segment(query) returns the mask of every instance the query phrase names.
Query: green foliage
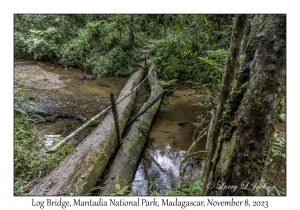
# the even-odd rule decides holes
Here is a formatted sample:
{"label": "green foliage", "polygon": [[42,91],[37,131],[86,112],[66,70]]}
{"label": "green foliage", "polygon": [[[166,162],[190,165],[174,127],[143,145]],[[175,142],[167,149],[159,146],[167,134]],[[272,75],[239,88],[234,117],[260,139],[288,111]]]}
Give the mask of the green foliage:
{"label": "green foliage", "polygon": [[25,109],[26,106],[30,106],[34,107],[38,109],[40,109],[40,106],[36,103],[34,101],[30,101],[28,97],[27,98],[24,92],[26,90],[19,88],[15,88],[14,91],[14,110],[15,114],[18,113],[24,115],[30,119],[30,120],[34,118],[38,118],[42,120],[43,120],[43,117],[40,116],[35,114],[28,114]]}
{"label": "green foliage", "polygon": [[217,83],[215,84],[209,84],[201,86],[201,93],[195,96],[204,99],[202,102],[198,102],[194,105],[200,106],[204,108],[213,114],[213,113],[216,109],[218,97],[220,86],[221,85]]}
{"label": "green foliage", "polygon": [[[113,75],[124,76],[130,74],[134,66],[132,62],[136,62],[136,52],[129,51],[124,53],[119,47],[129,42],[129,15],[15,15],[15,31],[14,35],[15,55],[16,58],[27,58],[39,60],[45,60],[60,64],[67,68],[80,68],[90,73],[96,73],[104,75]],[[228,47],[227,43],[230,37],[232,20],[231,15],[183,15],[160,14],[156,15],[135,15],[135,47],[140,47],[144,45],[146,38],[146,34],[151,37],[162,38],[166,38],[155,45],[151,51],[155,63],[159,68],[157,69],[160,77],[165,80],[177,79],[184,80],[199,81],[203,83],[219,82],[220,78],[220,67],[223,63],[226,50],[222,50]]]}
{"label": "green foliage", "polygon": [[36,60],[41,60],[56,61],[58,56],[58,47],[59,49],[58,40],[61,38],[60,35],[54,27],[49,27],[48,29],[44,31],[36,30],[29,30],[27,34],[22,34],[18,32],[16,32],[15,37],[15,47],[16,51],[15,53],[15,57],[23,57]]}
{"label": "green foliage", "polygon": [[151,49],[150,53],[152,57],[151,60],[156,64],[157,68],[158,75],[165,80],[169,80],[174,79],[195,81],[200,82],[204,84],[221,84],[221,79],[222,69],[224,68],[228,51],[223,49],[207,49],[204,51],[199,52],[200,46],[196,47],[196,51],[195,52],[193,39],[189,39],[184,34],[180,34],[172,38],[164,39],[154,45]]}
{"label": "green foliage", "polygon": [[57,14],[30,14],[15,14],[14,17],[14,30],[22,32],[28,32],[28,30],[37,29],[43,31],[50,27],[60,28],[63,33],[64,37],[76,36],[77,30],[85,26],[87,22],[103,18],[98,15],[75,15],[71,14],[67,15]]}
{"label": "green foliage", "polygon": [[[133,71],[132,68],[136,65],[138,53],[136,49],[125,52],[121,50],[121,46],[127,43],[129,39],[129,15],[15,15],[15,24],[14,45],[16,58],[26,58],[38,60],[45,60],[63,65],[66,68],[80,68],[89,73],[96,73],[104,75],[127,76]],[[143,32],[135,32],[135,46],[140,47],[145,44],[146,37]],[[102,59],[107,53],[107,58]],[[112,62],[115,66],[109,66]]]}
{"label": "green foliage", "polygon": [[[183,80],[198,81],[204,83],[220,83],[222,70],[220,67],[225,60],[223,54],[225,50],[219,51],[223,53],[218,54],[214,51],[209,51],[208,56],[204,57],[198,57],[190,51],[186,51],[189,53],[184,53],[180,51],[176,51],[176,42],[171,42],[168,40],[164,40],[154,45],[154,46],[151,50],[151,54],[154,58],[150,59],[155,63],[157,67],[157,72],[159,76],[165,80],[169,80],[174,79]],[[224,60],[220,63],[218,61],[222,55]],[[219,56],[214,56],[217,54]]]}
{"label": "green foliage", "polygon": [[58,47],[57,43],[60,38],[60,35],[54,27],[49,27],[48,29],[44,31],[34,30],[29,30],[30,33],[28,38],[24,43],[28,48],[28,52],[29,56],[35,60],[48,60],[50,61],[55,60],[56,54],[57,49]]}
{"label": "green foliage", "polygon": [[121,40],[124,33],[125,32],[127,32],[128,35],[128,26],[127,28],[129,21],[129,15],[113,15],[108,18],[108,20],[112,25],[114,29],[115,30],[116,30],[119,36],[120,41]]}
{"label": "green foliage", "polygon": [[[43,140],[38,132],[34,127],[29,121],[27,116],[15,112],[14,129],[14,177],[16,182],[16,187],[19,188],[18,184],[27,182],[39,176],[39,175],[43,175],[47,172],[52,169],[62,160],[64,156],[52,154],[49,155],[42,152],[42,148]],[[20,191],[15,188],[15,192]]]}
{"label": "green foliage", "polygon": [[81,185],[77,186],[75,186],[75,196],[81,196],[82,194],[83,188],[86,183],[87,185],[87,182],[85,182]]}
{"label": "green foliage", "polygon": [[145,45],[147,38],[145,34],[146,33],[140,32],[136,32],[135,35],[135,39],[134,43],[135,47],[138,47],[139,48]]}
{"label": "green foliage", "polygon": [[186,53],[182,54],[184,49],[177,46],[177,41],[175,40],[163,39],[157,43],[151,48],[150,55],[152,56],[151,59],[156,65],[158,75],[164,80],[179,79],[181,80],[190,79],[195,75],[190,75],[195,72],[192,70],[197,70],[197,66],[196,61],[186,57]]}
{"label": "green foliage", "polygon": [[284,158],[285,160],[286,156],[286,139],[278,136],[278,130],[275,131],[272,138],[271,139],[272,146],[271,148],[272,156],[269,161],[268,164],[272,164],[271,167],[273,168],[275,167],[275,163],[273,163],[273,159],[276,157]]}
{"label": "green foliage", "polygon": [[15,31],[14,36],[14,53],[16,58],[25,58],[50,61],[55,63],[59,62],[61,46],[77,35],[79,29],[85,25],[87,21],[95,18],[95,15],[29,15],[24,14],[20,15],[15,15],[14,24]]}
{"label": "green foliage", "polygon": [[28,116],[28,115],[24,109],[23,106],[28,104],[29,103],[29,99],[27,97],[26,98],[24,93],[21,88],[17,88],[15,89],[14,90],[14,110],[15,114],[17,113],[22,114]]}
{"label": "green foliage", "polygon": [[278,156],[284,158],[286,158],[286,142],[285,138],[279,137],[278,137],[274,140],[272,148],[273,156]]}
{"label": "green foliage", "polygon": [[28,58],[27,51],[27,46],[25,44],[26,38],[27,40],[26,34],[23,33],[18,31],[15,31],[14,34],[14,57],[17,58]]}
{"label": "green foliage", "polygon": [[14,187],[14,192],[17,196],[23,192],[25,184],[31,180],[43,175],[52,169],[70,152],[71,148],[69,147],[63,148],[60,154],[45,154],[43,151],[43,139],[33,125],[29,120],[29,116],[22,107],[29,103],[29,99],[25,95],[23,91],[19,89],[14,89],[14,105],[15,109],[14,114],[14,178],[15,182]]}
{"label": "green foliage", "polygon": [[129,193],[130,191],[128,190],[130,186],[128,185],[123,187],[122,188],[120,184],[116,184],[115,187],[115,193],[111,195],[123,196]]}
{"label": "green foliage", "polygon": [[188,185],[183,188],[174,190],[167,191],[166,193],[162,194],[155,192],[152,191],[150,195],[153,196],[163,196],[161,195],[170,196],[201,196],[203,193],[204,177],[202,176],[197,179],[188,183]]}
{"label": "green foliage", "polygon": [[86,35],[84,31],[82,31],[80,36],[79,37],[75,38],[64,44],[61,48],[61,52],[60,63],[62,63],[65,68],[76,67],[83,68],[82,64],[89,48],[89,43],[86,37]]}
{"label": "green foliage", "polygon": [[96,186],[94,187],[93,187],[88,191],[89,192],[84,195],[86,196],[90,196],[94,195],[95,191],[102,190],[105,188],[100,186]]}
{"label": "green foliage", "polygon": [[[278,131],[276,128],[275,131],[271,139],[271,150],[270,152],[268,161],[266,163],[266,169],[265,173],[267,172],[273,174],[274,178],[272,185],[275,186],[275,189],[269,190],[266,191],[267,195],[273,196],[276,195],[281,195],[285,196],[287,194],[286,193],[285,189],[282,189],[277,186],[276,185],[277,179],[281,173],[284,177],[285,176],[286,170],[286,139],[278,136]],[[266,182],[265,178],[262,178],[261,182],[266,183]],[[278,161],[273,161],[276,159]],[[268,185],[270,185],[269,182]]]}
{"label": "green foliage", "polygon": [[97,186],[93,187],[85,194],[81,193],[83,192],[83,188],[85,184],[86,186],[87,182],[84,182],[84,183],[78,186],[75,186],[75,194],[73,195],[78,196],[90,196],[94,195],[94,192],[100,190],[104,189],[104,187]]}
{"label": "green foliage", "polygon": [[115,47],[115,48],[108,52],[105,57],[100,60],[99,64],[94,64],[95,66],[92,71],[95,74],[107,75],[120,76],[127,76],[131,74],[135,70],[135,66],[136,64],[140,59],[141,53],[139,49],[135,48],[127,51],[123,51],[121,47]]}
{"label": "green foliage", "polygon": [[160,80],[159,83],[163,88],[164,89],[170,88],[170,87],[174,86],[176,81],[178,80],[175,79],[173,80],[166,81]]}
{"label": "green foliage", "polygon": [[65,157],[69,155],[73,150],[74,149],[74,145],[68,144],[64,145],[61,149],[60,147],[59,154],[64,157]]}

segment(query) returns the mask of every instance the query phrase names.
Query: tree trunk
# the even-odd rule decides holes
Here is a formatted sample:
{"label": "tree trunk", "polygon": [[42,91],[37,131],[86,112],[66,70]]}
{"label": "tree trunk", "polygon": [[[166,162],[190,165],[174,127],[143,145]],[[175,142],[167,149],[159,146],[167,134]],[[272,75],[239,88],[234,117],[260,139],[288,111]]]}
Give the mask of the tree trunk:
{"label": "tree trunk", "polygon": [[274,129],[273,128],[276,121],[278,105],[281,92],[281,86],[285,84],[286,60],[286,15],[256,15],[253,20],[244,62],[237,78],[233,90],[231,91],[227,100],[226,108],[222,113],[220,121],[221,124],[214,139],[210,139],[217,143],[216,148],[212,155],[212,165],[206,185],[206,195],[255,195],[258,191],[253,189],[259,185],[262,175],[269,149],[269,142]]}
{"label": "tree trunk", "polygon": [[[73,195],[78,194],[83,195],[87,193],[89,189],[95,185],[106,166],[117,145],[116,132],[113,117],[111,111],[109,113],[99,126],[79,145],[75,148],[71,154],[65,158],[58,167],[54,170],[46,177],[41,180],[33,189],[28,195]],[[117,109],[119,116],[119,121],[120,131],[123,132],[131,111],[134,101],[136,93],[133,93],[117,105]],[[144,70],[140,69],[132,75],[121,92],[118,99],[119,100],[130,93],[134,88],[142,79]]]}
{"label": "tree trunk", "polygon": [[134,45],[134,16],[132,13],[130,16],[130,37],[129,44],[129,48],[132,49]]}
{"label": "tree trunk", "polygon": [[211,121],[208,133],[208,137],[206,147],[206,151],[208,151],[205,156],[205,160],[204,169],[205,173],[204,175],[206,179],[204,180],[208,180],[209,173],[211,169],[212,165],[211,161],[213,156],[216,149],[218,133],[220,129],[221,125],[221,120],[222,114],[225,109],[226,101],[233,86],[234,78],[235,78],[238,66],[238,61],[242,50],[243,42],[245,36],[245,32],[247,25],[247,15],[236,15],[235,19],[235,23],[232,32],[231,42],[225,70],[222,77],[222,84],[218,101],[218,104],[216,112]]}
{"label": "tree trunk", "polygon": [[[116,156],[114,161],[109,170],[109,173],[106,180],[103,191],[98,195],[110,195],[114,193],[115,185],[118,184],[121,186],[121,190],[124,186],[128,186],[131,182],[134,176],[135,170],[146,141],[151,124],[154,117],[160,106],[161,98],[160,98],[142,115],[133,123],[127,135],[124,139],[124,142],[121,147]],[[156,97],[162,94],[163,90],[159,84],[155,71],[151,71],[149,67],[150,74],[148,78],[149,83],[151,88],[151,94],[147,102],[142,106],[141,110],[143,110],[151,104]]]}

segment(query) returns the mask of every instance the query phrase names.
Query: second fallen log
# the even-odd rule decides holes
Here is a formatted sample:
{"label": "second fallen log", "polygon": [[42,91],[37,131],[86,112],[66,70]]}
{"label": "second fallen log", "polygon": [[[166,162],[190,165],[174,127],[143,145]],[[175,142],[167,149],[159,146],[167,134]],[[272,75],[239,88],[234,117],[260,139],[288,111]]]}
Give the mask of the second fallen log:
{"label": "second fallen log", "polygon": [[[104,188],[98,195],[110,195],[114,194],[116,184],[120,185],[121,189],[126,186],[130,184],[134,176],[135,170],[143,149],[147,138],[152,121],[159,108],[163,91],[162,87],[158,84],[158,80],[155,71],[151,71],[154,66],[151,66],[149,70],[150,74],[149,73],[148,79],[151,89],[151,93],[149,98],[146,103],[142,106],[141,110],[147,109],[147,111],[133,122],[130,129],[128,133],[124,139],[124,142],[121,146],[116,156],[112,165],[110,166],[108,175],[105,183]],[[158,96],[160,98],[157,100]]]}

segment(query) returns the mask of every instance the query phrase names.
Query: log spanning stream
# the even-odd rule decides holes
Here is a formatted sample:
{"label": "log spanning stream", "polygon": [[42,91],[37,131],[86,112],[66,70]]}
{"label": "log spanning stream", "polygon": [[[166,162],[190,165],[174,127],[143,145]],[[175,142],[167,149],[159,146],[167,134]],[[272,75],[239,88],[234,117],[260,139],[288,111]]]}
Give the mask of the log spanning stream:
{"label": "log spanning stream", "polygon": [[[86,74],[82,71],[77,69],[67,70],[52,64],[27,60],[15,60],[15,73],[14,77],[15,87],[26,88],[29,97],[38,102],[44,111],[58,117],[41,122],[36,124],[36,128],[45,138],[45,149],[53,146],[53,142],[49,136],[58,136],[65,137],[82,125],[83,122],[77,119],[88,120],[103,110],[110,105],[110,94],[113,93],[117,99],[128,78],[101,78],[91,79],[87,78],[80,80]],[[147,143],[137,168],[132,186],[133,191],[138,195],[148,195],[150,188],[160,192],[164,192],[169,189],[175,188],[179,178],[179,167],[186,151],[190,146],[193,140],[193,135],[195,128],[192,122],[196,122],[196,116],[204,112],[203,108],[193,105],[202,100],[193,96],[200,93],[197,90],[181,83],[177,84],[177,88],[171,96],[164,96],[158,112],[152,124],[148,137]],[[148,85],[144,85],[137,94],[131,116],[132,117],[137,114],[143,103],[148,99],[150,92]],[[188,168],[188,177],[194,177],[199,175],[203,154],[199,154],[191,159]],[[90,134],[96,126],[89,126],[73,138],[69,143],[76,146]],[[205,142],[200,142],[194,151],[204,150]],[[99,123],[103,120],[105,115],[96,120],[95,124]],[[71,117],[59,117],[60,116],[78,116],[73,118]]]}

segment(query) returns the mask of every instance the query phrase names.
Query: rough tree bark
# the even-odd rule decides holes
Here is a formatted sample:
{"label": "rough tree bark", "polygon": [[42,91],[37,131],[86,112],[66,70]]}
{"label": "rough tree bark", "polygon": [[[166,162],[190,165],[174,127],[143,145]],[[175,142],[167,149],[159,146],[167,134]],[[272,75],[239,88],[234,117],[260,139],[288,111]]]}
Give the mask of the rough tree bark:
{"label": "rough tree bark", "polygon": [[[121,186],[121,190],[124,186],[128,186],[131,182],[134,176],[135,170],[146,141],[151,124],[154,117],[160,106],[161,98],[152,105],[150,109],[143,114],[134,121],[128,133],[124,139],[124,142],[120,148],[115,159],[113,163],[110,167],[108,176],[105,183],[104,188],[98,195],[110,195],[114,193],[115,186],[117,183]],[[150,73],[148,79],[151,89],[151,93],[149,98],[145,104],[141,108],[143,111],[149,104],[153,103],[153,101],[158,95],[162,94],[163,89],[161,87],[158,83],[158,81],[155,70],[153,71],[149,68]]]}
{"label": "rough tree bark", "polygon": [[213,163],[211,161],[215,151],[216,150],[218,133],[220,129],[221,125],[221,120],[222,114],[225,109],[226,101],[233,86],[235,76],[237,71],[238,65],[238,60],[241,53],[247,25],[248,15],[235,15],[235,22],[233,27],[231,41],[228,58],[227,57],[226,67],[222,77],[222,83],[216,112],[213,116],[210,124],[208,133],[207,138],[206,151],[208,151],[205,156],[204,173],[205,171],[204,177],[207,179]]}
{"label": "rough tree bark", "polygon": [[253,19],[250,35],[245,57],[242,68],[237,77],[234,87],[230,93],[220,121],[221,125],[217,132],[215,138],[209,140],[217,143],[216,148],[212,155],[212,168],[206,173],[210,175],[205,186],[207,195],[254,195],[258,192],[252,189],[259,185],[268,153],[270,140],[276,119],[281,90],[281,86],[285,84],[286,60],[286,15],[256,15]]}
{"label": "rough tree bark", "polygon": [[130,16],[130,37],[129,44],[129,48],[132,49],[134,45],[134,16],[132,13]]}
{"label": "rough tree bark", "polygon": [[[74,195],[77,187],[77,193],[83,195],[87,193],[89,189],[95,185],[106,166],[110,157],[113,153],[117,144],[116,132],[113,117],[111,111],[109,113],[99,126],[79,145],[72,152],[63,162],[46,177],[41,180],[32,190],[28,195]],[[117,105],[117,109],[119,116],[119,124],[121,133],[123,132],[130,114],[136,93],[133,93]],[[141,82],[143,75],[143,71],[141,68],[132,75],[121,92],[118,99],[119,100],[130,93],[135,87],[135,86]]]}

